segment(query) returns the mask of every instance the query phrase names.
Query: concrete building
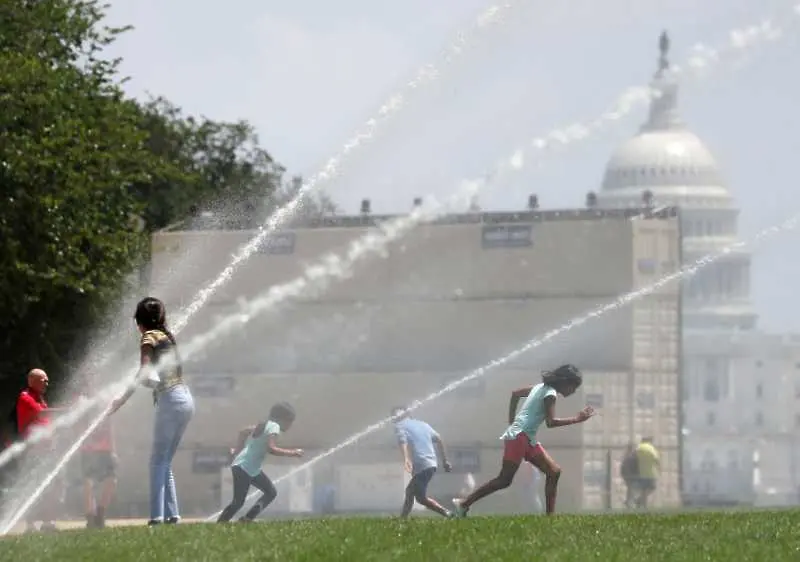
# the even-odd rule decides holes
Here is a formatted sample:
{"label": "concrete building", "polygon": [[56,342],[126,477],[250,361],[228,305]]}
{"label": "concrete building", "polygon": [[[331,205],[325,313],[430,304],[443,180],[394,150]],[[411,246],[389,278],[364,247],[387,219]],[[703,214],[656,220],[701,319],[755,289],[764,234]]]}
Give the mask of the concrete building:
{"label": "concrete building", "polygon": [[[683,327],[684,492],[685,503],[784,503],[797,497],[794,455],[798,402],[793,391],[798,375],[798,338],[766,335],[756,329],[757,317],[750,299],[751,256],[749,250],[738,247],[688,280],[684,288]],[[661,36],[661,55],[652,86],[659,94],[652,101],[648,118],[637,134],[614,151],[605,170],[601,191],[596,196],[598,208],[625,208],[647,206],[679,206],[682,220],[683,260],[687,265],[731,246],[738,240],[737,209],[721,168],[708,148],[681,120],[677,103],[678,83],[669,68],[667,36]]]}
{"label": "concrete building", "polygon": [[[577,395],[559,402],[559,412],[569,416],[588,401],[602,413],[585,425],[542,432],[543,442],[563,467],[559,508],[566,510],[595,509],[605,506],[608,477],[613,480],[611,504],[619,507],[622,495],[616,467],[626,444],[643,435],[652,434],[663,453],[664,474],[655,497],[655,505],[672,506],[679,502],[679,285],[668,285],[553,337],[545,334],[631,291],[641,289],[678,267],[680,242],[675,208],[646,216],[640,211],[529,211],[515,213],[467,213],[424,224],[388,247],[382,259],[368,260],[326,290],[288,301],[215,338],[201,353],[190,353],[196,336],[220,324],[220,319],[247,307],[246,302],[297,278],[312,262],[373,230],[384,217],[369,216],[332,218],[281,232],[240,268],[180,335],[186,371],[197,400],[197,412],[175,461],[179,491],[186,512],[207,513],[218,506],[226,485],[228,452],[240,428],[264,418],[273,402],[286,399],[295,405],[299,418],[282,442],[305,448],[309,457],[339,443],[387,415],[391,407],[427,397],[480,366],[527,345],[529,350],[420,408],[417,415],[437,427],[448,442],[455,473],[438,477],[431,492],[447,501],[458,493],[468,472],[479,482],[496,475],[510,390],[539,380],[540,371],[569,360],[586,370],[586,383]],[[274,511],[309,511],[321,489],[332,490],[336,510],[396,512],[405,481],[391,429],[385,426],[288,480]],[[232,255],[254,232],[199,230],[155,234],[151,293],[165,300],[170,310],[177,310],[230,261]],[[120,496],[138,511],[146,509],[145,481],[150,433],[149,396],[139,396],[137,406],[119,411],[127,445],[121,449]],[[478,511],[525,511],[535,504],[522,477],[515,488],[475,506]],[[278,476],[298,461],[269,461],[271,475]],[[543,335],[549,338],[542,346],[528,342]]]}

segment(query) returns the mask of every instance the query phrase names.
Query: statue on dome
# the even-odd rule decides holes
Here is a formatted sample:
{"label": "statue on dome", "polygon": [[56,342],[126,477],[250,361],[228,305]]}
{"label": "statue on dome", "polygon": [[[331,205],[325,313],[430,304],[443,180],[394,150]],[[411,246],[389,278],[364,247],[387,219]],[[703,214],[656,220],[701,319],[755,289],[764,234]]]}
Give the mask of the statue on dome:
{"label": "statue on dome", "polygon": [[665,71],[669,66],[668,58],[667,58],[670,46],[670,42],[668,34],[665,29],[661,34],[659,40],[659,49],[660,53],[659,62],[659,71]]}

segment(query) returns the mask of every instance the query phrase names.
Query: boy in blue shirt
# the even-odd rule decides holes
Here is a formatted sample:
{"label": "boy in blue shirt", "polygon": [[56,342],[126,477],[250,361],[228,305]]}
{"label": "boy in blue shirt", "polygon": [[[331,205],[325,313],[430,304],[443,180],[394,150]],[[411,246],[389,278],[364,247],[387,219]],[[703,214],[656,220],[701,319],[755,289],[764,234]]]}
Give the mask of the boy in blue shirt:
{"label": "boy in blue shirt", "polygon": [[443,467],[446,472],[451,472],[451,466],[447,459],[445,447],[439,434],[428,424],[420,420],[411,418],[406,409],[401,407],[392,409],[392,417],[394,422],[396,435],[403,454],[405,471],[413,475],[406,489],[404,502],[401,517],[406,518],[410,513],[415,500],[426,508],[446,517],[453,515],[435,500],[427,496],[427,488],[438,467],[437,450],[441,458]]}
{"label": "boy in blue shirt", "polygon": [[[584,422],[594,415],[593,409],[587,406],[572,418],[555,418],[555,402],[558,394],[566,397],[574,393],[582,384],[582,375],[575,366],[567,364],[543,374],[541,383],[513,391],[509,406],[509,426],[501,438],[504,442],[504,455],[500,474],[477,489],[465,499],[457,503],[455,515],[464,518],[472,504],[486,496],[510,486],[517,471],[523,460],[531,463],[545,475],[546,514],[550,515],[554,512],[556,500],[557,486],[561,470],[536,438],[536,433],[543,422],[548,427],[560,427]],[[517,413],[518,401],[525,397],[522,407]]]}
{"label": "boy in blue shirt", "polygon": [[263,509],[267,507],[277,496],[275,486],[261,469],[267,453],[279,456],[301,457],[304,452],[300,449],[281,449],[276,444],[276,437],[290,428],[295,418],[295,412],[291,405],[284,402],[276,404],[271,408],[268,420],[242,430],[236,448],[231,450],[234,459],[231,465],[233,480],[233,500],[222,512],[217,522],[228,522],[244,504],[251,485],[262,491],[262,495],[240,521],[245,522],[253,521]]}

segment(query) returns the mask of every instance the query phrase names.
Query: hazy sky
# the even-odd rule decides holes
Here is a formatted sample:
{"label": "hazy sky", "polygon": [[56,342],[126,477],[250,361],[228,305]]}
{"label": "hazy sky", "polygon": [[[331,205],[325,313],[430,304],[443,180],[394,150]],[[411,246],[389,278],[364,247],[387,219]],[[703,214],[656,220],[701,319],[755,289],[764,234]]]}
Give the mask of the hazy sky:
{"label": "hazy sky", "polygon": [[[685,83],[680,93],[683,117],[715,154],[742,209],[741,230],[744,237],[800,209],[800,177],[796,160],[800,144],[800,42],[800,16],[791,14],[796,0],[569,0],[558,2],[517,0],[502,22],[482,31],[456,63],[443,69],[439,80],[409,96],[406,107],[381,127],[376,138],[345,161],[340,177],[324,186],[345,211],[354,211],[362,197],[371,198],[375,212],[407,211],[414,196],[432,193],[442,196],[454,190],[460,180],[482,174],[521,144],[554,128],[593,119],[605,110],[626,87],[646,84],[655,69],[658,33],[665,27],[671,32],[674,60],[680,64],[697,42],[713,46],[726,43],[730,29],[748,26],[770,16],[787,32],[781,42],[753,50],[732,64],[721,65],[707,78]],[[112,0],[111,22],[136,26],[112,50],[124,59],[123,71],[132,77],[127,89],[134,95],[162,94],[189,112],[219,119],[248,119],[257,126],[264,146],[292,173],[311,175],[336,153],[390,95],[400,90],[423,64],[436,61],[458,31],[469,27],[491,3],[485,0],[389,0],[195,1]],[[523,207],[529,193],[536,192],[543,207],[580,206],[587,191],[598,189],[605,163],[615,146],[634,133],[646,115],[644,108],[592,138],[548,155],[482,196],[481,203],[488,209]],[[755,298],[765,329],[800,331],[794,287],[800,285],[800,264],[796,258],[797,233],[790,233],[756,251],[754,279]]]}

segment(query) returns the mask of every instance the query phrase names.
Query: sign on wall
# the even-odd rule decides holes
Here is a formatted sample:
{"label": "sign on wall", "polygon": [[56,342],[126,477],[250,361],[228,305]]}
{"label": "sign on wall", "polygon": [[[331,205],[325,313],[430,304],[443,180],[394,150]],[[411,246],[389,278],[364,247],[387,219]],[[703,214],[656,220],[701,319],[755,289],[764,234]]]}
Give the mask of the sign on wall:
{"label": "sign on wall", "polygon": [[236,380],[233,376],[211,375],[205,376],[193,376],[191,380],[191,386],[192,392],[195,396],[210,397],[224,397],[230,395],[236,386]]}
{"label": "sign on wall", "polygon": [[202,474],[219,473],[220,469],[229,465],[231,461],[230,451],[225,448],[204,448],[193,451],[192,464],[192,472]]}
{"label": "sign on wall", "polygon": [[278,255],[288,255],[294,252],[296,240],[296,236],[294,232],[283,232],[273,234],[266,237],[259,246],[259,252],[263,254]]}
{"label": "sign on wall", "polygon": [[484,249],[505,248],[513,248],[528,247],[533,245],[532,234],[532,225],[528,224],[519,224],[517,225],[494,225],[484,226],[482,230],[482,246]]}
{"label": "sign on wall", "polygon": [[592,393],[586,395],[586,402],[587,406],[594,408],[603,408],[603,395],[599,393]]}

